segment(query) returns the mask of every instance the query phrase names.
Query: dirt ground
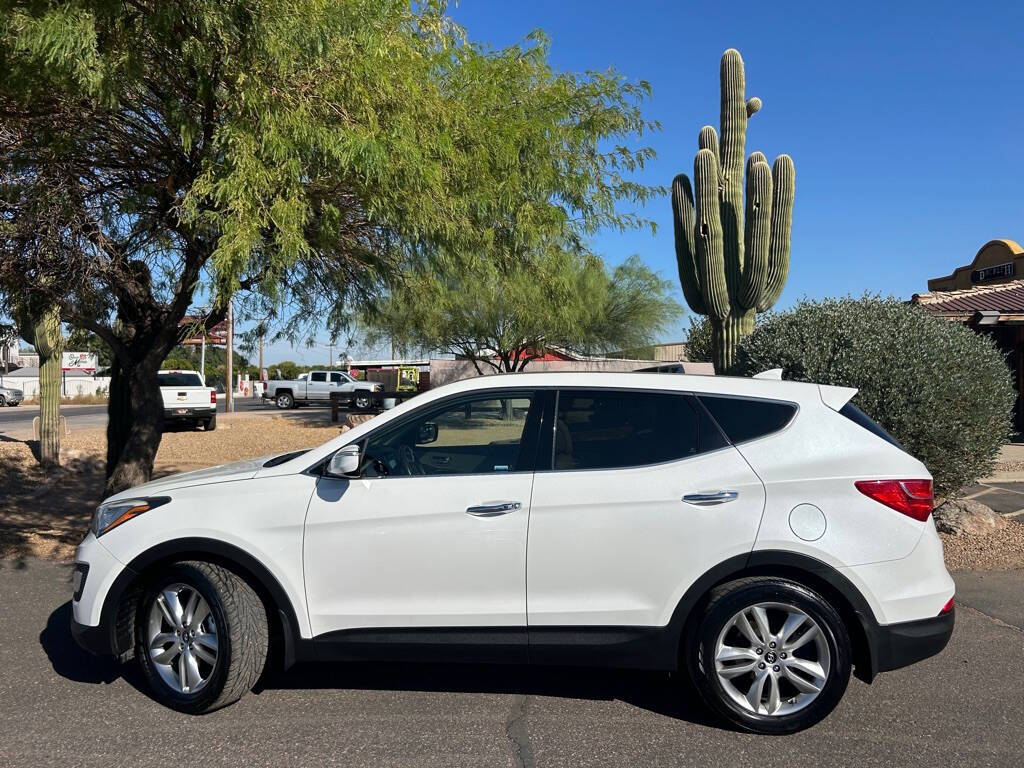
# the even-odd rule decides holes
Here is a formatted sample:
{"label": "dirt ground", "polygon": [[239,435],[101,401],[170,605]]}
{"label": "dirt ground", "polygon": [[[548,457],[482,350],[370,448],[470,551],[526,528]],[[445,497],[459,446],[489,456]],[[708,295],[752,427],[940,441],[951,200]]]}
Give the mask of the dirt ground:
{"label": "dirt ground", "polygon": [[[36,448],[32,441],[19,441],[0,438],[0,558],[44,557],[63,560],[72,559],[75,548],[84,536],[92,513],[100,498],[104,481],[105,432],[100,429],[75,431],[62,441],[62,468],[47,478],[32,453]],[[168,432],[163,437],[156,461],[154,475],[158,477],[238,460],[318,446],[340,433],[339,425],[331,425],[324,417],[302,420],[240,414],[227,418],[220,416],[215,432],[187,431]]]}
{"label": "dirt ground", "polygon": [[[104,478],[105,433],[101,430],[81,430],[63,440],[64,467],[48,478],[43,474],[33,454],[34,444],[0,437],[0,558],[42,557],[63,560],[71,559],[78,542],[84,537],[93,510],[100,499]],[[314,447],[339,434],[348,425],[333,425],[317,413],[304,419],[237,414],[229,418],[221,416],[215,432],[183,431],[165,433],[158,453],[154,475],[158,477],[237,460]],[[1003,531],[984,537],[942,535],[949,570],[986,570],[1024,568],[1024,526],[1016,522]],[[508,429],[508,425],[498,422],[497,428]],[[368,418],[355,416],[352,421]]]}

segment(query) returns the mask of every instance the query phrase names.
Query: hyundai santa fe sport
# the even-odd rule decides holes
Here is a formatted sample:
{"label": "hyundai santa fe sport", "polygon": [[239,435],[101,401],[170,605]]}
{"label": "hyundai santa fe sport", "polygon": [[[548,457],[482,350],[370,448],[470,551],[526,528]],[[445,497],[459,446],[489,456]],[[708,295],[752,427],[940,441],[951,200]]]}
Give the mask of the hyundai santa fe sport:
{"label": "hyundai santa fe sport", "polygon": [[710,706],[737,727],[761,733],[789,733],[817,722],[837,706],[853,670],[863,680],[939,653],[952,635],[954,589],[931,516],[932,488],[929,471],[851,403],[853,389],[788,381],[661,374],[562,373],[491,376],[453,383],[424,393],[315,449],[162,478],[103,501],[76,555],[72,629],[81,645],[96,653],[135,658],[157,699],[176,709],[199,714],[230,704],[254,686],[271,656],[285,666],[308,660],[401,659],[606,666],[681,672],[690,677]]}

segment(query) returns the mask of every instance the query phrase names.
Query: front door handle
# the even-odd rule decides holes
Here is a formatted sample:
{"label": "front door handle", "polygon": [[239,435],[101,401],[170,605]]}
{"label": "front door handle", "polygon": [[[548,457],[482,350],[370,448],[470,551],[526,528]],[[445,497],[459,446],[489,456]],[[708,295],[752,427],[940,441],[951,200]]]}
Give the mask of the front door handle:
{"label": "front door handle", "polygon": [[702,506],[711,506],[729,502],[735,500],[738,496],[738,492],[733,490],[719,490],[717,491],[699,492],[687,494],[682,497],[682,501],[695,505]]}
{"label": "front door handle", "polygon": [[476,517],[487,518],[500,516],[523,508],[521,502],[515,501],[509,502],[499,502],[475,506],[472,506],[466,509],[466,513]]}

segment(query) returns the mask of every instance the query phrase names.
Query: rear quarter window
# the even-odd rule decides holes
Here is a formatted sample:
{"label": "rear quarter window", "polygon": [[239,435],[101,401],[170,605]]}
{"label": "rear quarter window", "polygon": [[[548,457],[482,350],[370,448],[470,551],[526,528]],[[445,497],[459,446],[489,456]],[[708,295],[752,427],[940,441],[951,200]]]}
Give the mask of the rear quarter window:
{"label": "rear quarter window", "polygon": [[797,412],[797,406],[791,402],[724,396],[705,395],[701,394],[699,398],[731,442],[735,444],[763,437],[779,431],[788,425]]}
{"label": "rear quarter window", "polygon": [[864,412],[851,402],[847,402],[840,410],[839,413],[873,434],[879,437],[900,449],[904,450],[903,446],[889,433]]}

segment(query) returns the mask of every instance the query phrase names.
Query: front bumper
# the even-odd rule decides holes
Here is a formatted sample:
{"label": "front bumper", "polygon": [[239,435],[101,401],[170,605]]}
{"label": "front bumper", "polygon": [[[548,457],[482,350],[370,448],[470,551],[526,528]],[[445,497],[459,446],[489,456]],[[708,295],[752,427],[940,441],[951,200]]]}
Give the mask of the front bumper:
{"label": "front bumper", "polygon": [[113,655],[115,651],[112,646],[110,632],[103,626],[90,626],[81,624],[72,617],[71,622],[71,634],[79,646],[93,655],[102,656]]}

